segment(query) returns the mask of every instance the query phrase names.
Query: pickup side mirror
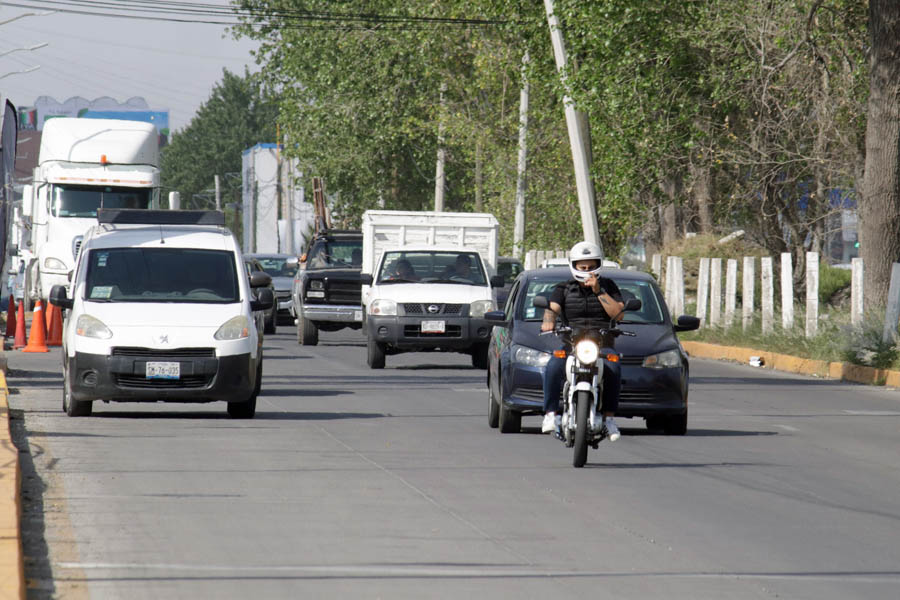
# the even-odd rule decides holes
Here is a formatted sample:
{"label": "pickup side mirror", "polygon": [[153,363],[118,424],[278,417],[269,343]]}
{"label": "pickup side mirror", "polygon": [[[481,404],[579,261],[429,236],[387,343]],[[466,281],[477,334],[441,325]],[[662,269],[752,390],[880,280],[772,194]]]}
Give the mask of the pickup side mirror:
{"label": "pickup side mirror", "polygon": [[677,318],[677,323],[674,327],[674,331],[689,331],[698,329],[700,325],[700,321],[698,317],[686,315],[682,315]]}
{"label": "pickup side mirror", "polygon": [[257,288],[266,287],[271,284],[271,276],[264,272],[260,271],[253,271],[250,275],[250,284],[251,288]]}
{"label": "pickup side mirror", "polygon": [[549,301],[547,297],[542,295],[536,295],[533,300],[533,306],[540,308],[545,309],[549,308]]}
{"label": "pickup side mirror", "polygon": [[63,309],[71,309],[73,305],[74,300],[67,297],[67,294],[65,286],[59,284],[52,286],[48,299],[50,303]]}
{"label": "pickup side mirror", "polygon": [[506,316],[504,311],[498,310],[496,311],[489,311],[484,314],[484,319],[488,321],[497,322],[506,322]]}
{"label": "pickup side mirror", "polygon": [[251,310],[256,311],[261,311],[270,309],[274,303],[274,295],[271,289],[264,287],[263,289],[259,290],[258,295],[256,300],[251,300],[250,303]]}
{"label": "pickup side mirror", "polygon": [[298,257],[291,257],[286,260],[286,265],[290,268],[297,268],[300,262]]}
{"label": "pickup side mirror", "polygon": [[499,287],[503,287],[505,284],[505,278],[501,275],[495,275],[490,278],[490,285],[495,288]]}
{"label": "pickup side mirror", "polygon": [[360,281],[362,285],[372,285],[373,281],[373,279],[372,275],[367,273],[364,273],[360,275]]}

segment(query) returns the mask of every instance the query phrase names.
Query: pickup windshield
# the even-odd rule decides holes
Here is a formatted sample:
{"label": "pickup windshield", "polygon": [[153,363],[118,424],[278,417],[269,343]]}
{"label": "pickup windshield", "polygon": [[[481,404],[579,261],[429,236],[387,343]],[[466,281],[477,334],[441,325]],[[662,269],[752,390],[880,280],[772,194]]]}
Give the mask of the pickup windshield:
{"label": "pickup windshield", "polygon": [[340,268],[360,268],[362,263],[362,240],[332,241],[320,240],[314,244],[309,252],[307,270],[314,270]]}
{"label": "pickup windshield", "polygon": [[438,251],[398,251],[394,252],[386,252],[377,279],[377,283],[448,283],[485,286],[487,282],[479,254],[472,252]]}
{"label": "pickup windshield", "polygon": [[125,248],[92,249],[89,256],[84,300],[99,302],[161,302],[184,303],[234,303],[240,300],[234,253],[225,251],[194,249]]}
{"label": "pickup windshield", "polygon": [[103,186],[69,185],[61,185],[57,184],[52,186],[52,212],[55,217],[70,217],[91,218],[96,217],[98,208],[146,209],[151,208],[152,188],[134,188]]}

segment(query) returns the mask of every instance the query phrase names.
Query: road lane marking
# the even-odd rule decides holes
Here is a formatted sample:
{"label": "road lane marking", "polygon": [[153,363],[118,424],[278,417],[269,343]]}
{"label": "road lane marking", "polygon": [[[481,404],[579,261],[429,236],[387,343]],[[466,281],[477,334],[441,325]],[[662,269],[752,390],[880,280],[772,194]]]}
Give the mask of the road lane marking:
{"label": "road lane marking", "polygon": [[790,432],[797,432],[800,430],[797,428],[789,425],[777,424],[776,423],[776,427],[783,429]]}

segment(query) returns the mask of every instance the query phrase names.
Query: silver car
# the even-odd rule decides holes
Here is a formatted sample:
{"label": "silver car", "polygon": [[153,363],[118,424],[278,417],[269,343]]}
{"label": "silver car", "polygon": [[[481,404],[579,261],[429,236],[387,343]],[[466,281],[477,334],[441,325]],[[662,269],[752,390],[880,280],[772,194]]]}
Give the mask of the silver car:
{"label": "silver car", "polygon": [[277,318],[292,321],[292,299],[291,295],[294,276],[300,263],[296,256],[287,254],[248,254],[244,256],[253,257],[260,263],[264,271],[271,276],[275,291],[277,311]]}

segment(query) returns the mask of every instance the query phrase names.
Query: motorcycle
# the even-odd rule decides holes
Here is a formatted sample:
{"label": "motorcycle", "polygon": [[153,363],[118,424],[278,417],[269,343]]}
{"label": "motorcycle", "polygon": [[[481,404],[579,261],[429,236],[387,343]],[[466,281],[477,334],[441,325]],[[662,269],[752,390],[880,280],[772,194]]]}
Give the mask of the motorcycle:
{"label": "motorcycle", "polygon": [[[603,338],[623,336],[636,337],[635,333],[622,330],[616,327],[617,320],[601,321],[594,319],[572,320],[570,325],[564,325],[558,322],[553,330],[541,334],[555,334],[561,337],[566,344],[568,350],[558,350],[553,354],[566,360],[566,380],[563,388],[561,412],[557,436],[569,447],[574,448],[573,467],[582,468],[586,462],[589,444],[594,450],[608,434],[600,410],[602,402],[603,382],[603,360],[618,362],[620,358],[615,352],[601,353]],[[624,306],[625,311],[640,310],[641,302],[637,299],[629,299]],[[545,297],[539,296],[534,299],[534,306],[546,309],[550,303]]]}

